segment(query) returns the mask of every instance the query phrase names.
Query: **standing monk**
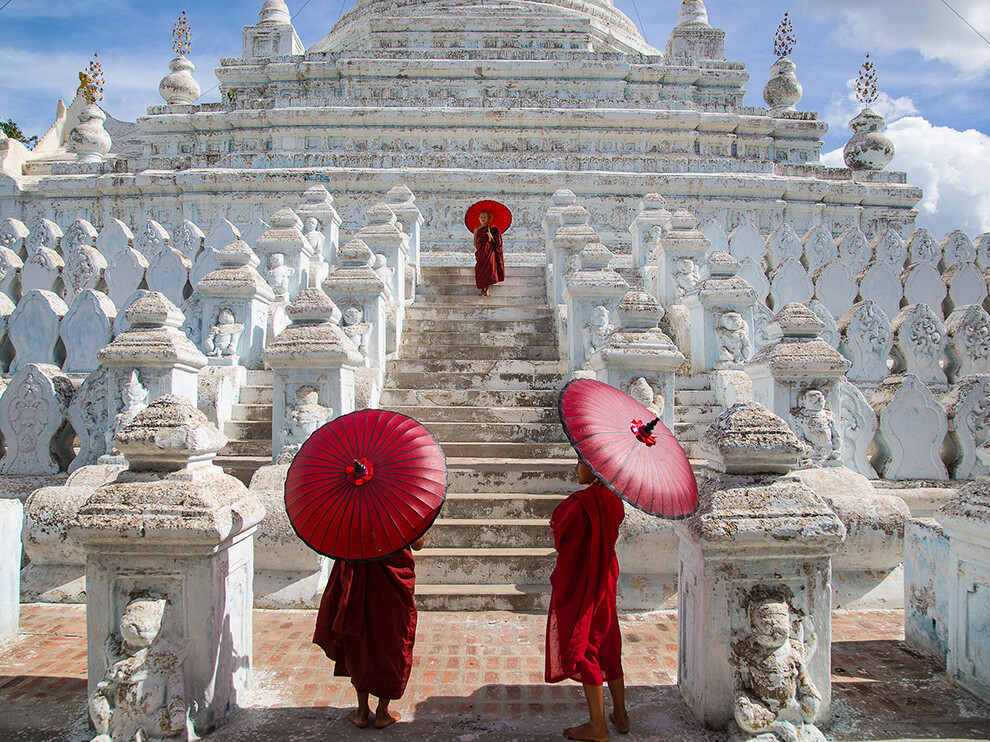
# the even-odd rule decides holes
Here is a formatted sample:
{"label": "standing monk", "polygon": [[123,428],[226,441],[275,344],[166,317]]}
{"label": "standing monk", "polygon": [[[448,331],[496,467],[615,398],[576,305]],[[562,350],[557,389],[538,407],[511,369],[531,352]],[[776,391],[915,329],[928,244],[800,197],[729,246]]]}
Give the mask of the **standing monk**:
{"label": "standing monk", "polygon": [[492,214],[487,211],[480,211],[479,216],[479,225],[474,231],[474,239],[476,262],[475,270],[476,284],[481,296],[490,296],[491,285],[505,280],[505,274],[501,234],[496,226],[492,223]]}
{"label": "standing monk", "polygon": [[335,561],[318,613],[314,640],[335,663],[334,676],[350,678],[356,692],[358,707],[346,717],[359,728],[367,728],[370,716],[369,695],[378,698],[373,727],[380,729],[399,721],[401,715],[388,709],[390,701],[402,697],[410,674],[418,615],[414,600],[415,578],[414,561],[410,549],[422,550],[425,538],[421,537],[407,548],[381,560],[368,562]]}
{"label": "standing monk", "polygon": [[553,683],[569,678],[583,683],[590,716],[589,723],[565,729],[563,735],[569,739],[607,742],[609,734],[604,711],[603,681],[608,683],[614,709],[609,717],[621,733],[629,732],[629,721],[625,706],[623,674],[621,662],[621,637],[616,610],[616,592],[619,569],[615,545],[625,510],[621,500],[600,481],[582,460],[576,466],[577,482],[588,487],[573,493],[557,506],[551,518],[555,547],[558,553],[556,565],[550,579],[552,588],[546,635],[546,681]]}

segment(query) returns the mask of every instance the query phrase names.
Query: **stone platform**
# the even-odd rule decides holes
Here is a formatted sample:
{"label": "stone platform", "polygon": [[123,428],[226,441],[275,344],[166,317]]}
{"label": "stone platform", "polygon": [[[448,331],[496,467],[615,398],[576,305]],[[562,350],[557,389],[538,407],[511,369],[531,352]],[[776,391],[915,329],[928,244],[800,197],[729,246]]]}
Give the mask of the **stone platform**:
{"label": "stone platform", "polygon": [[[354,700],[349,683],[332,677],[332,665],[310,641],[315,618],[314,611],[256,611],[254,615],[255,695],[227,725],[205,738],[217,742],[241,742],[327,739],[336,741],[383,739],[431,742],[539,742],[561,739],[560,729],[581,720],[586,711],[580,686],[569,682],[551,686],[543,683],[544,615],[501,613],[421,613],[412,674],[406,697],[393,705],[405,721],[382,732],[355,729],[344,719]],[[990,738],[990,707],[950,684],[938,667],[911,651],[904,642],[902,611],[841,611],[833,613],[833,724],[826,734],[833,740],[985,740]],[[36,604],[23,606],[20,634],[0,647],[0,738],[7,742],[82,742],[89,739],[85,707],[85,607]],[[633,742],[662,739],[680,742],[720,742],[726,735],[698,727],[676,689],[677,613],[658,612],[622,615],[627,695],[633,730],[621,739]]]}

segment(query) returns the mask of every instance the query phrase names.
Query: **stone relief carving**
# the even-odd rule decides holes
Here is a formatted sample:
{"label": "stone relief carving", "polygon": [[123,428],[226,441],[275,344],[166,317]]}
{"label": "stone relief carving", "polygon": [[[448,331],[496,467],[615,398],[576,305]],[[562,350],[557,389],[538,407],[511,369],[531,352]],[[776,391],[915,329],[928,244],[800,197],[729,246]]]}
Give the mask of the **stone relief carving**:
{"label": "stone relief carving", "polygon": [[244,328],[243,323],[237,323],[235,314],[232,308],[226,306],[219,308],[209,333],[203,340],[204,349],[207,356],[216,358],[236,356],[238,343]]}
{"label": "stone relief carving", "polygon": [[887,360],[894,343],[894,335],[888,318],[876,303],[868,300],[854,305],[842,318],[843,339],[839,347],[840,352],[853,363],[847,374],[848,379],[858,384],[878,385],[888,374]]}
{"label": "stone relief carving", "polygon": [[295,403],[286,398],[286,425],[282,430],[284,445],[276,463],[289,463],[309,437],[332,417],[333,413],[332,409],[319,404],[319,392],[314,386],[302,385],[295,390]]}
{"label": "stone relief carving", "polygon": [[189,259],[194,262],[205,244],[205,235],[201,229],[193,222],[186,220],[174,232],[172,238],[172,245]]}
{"label": "stone relief carving", "polygon": [[65,268],[63,272],[63,282],[66,292],[66,301],[71,302],[75,295],[86,289],[97,289],[101,288],[104,273],[107,267],[106,261],[96,248],[89,245],[81,245],[74,248],[67,256]]}
{"label": "stone relief carving", "polygon": [[954,311],[946,321],[945,328],[948,338],[945,350],[947,362],[945,369],[950,381],[976,373],[990,373],[990,316],[980,305],[970,305]]}
{"label": "stone relief carving", "polygon": [[838,251],[840,257],[854,275],[868,265],[873,255],[870,244],[865,235],[859,228],[853,228],[843,233],[839,238]]}
{"label": "stone relief carving", "polygon": [[938,451],[947,433],[947,418],[945,410],[918,376],[909,373],[889,378],[879,387],[871,400],[880,420],[875,440],[876,449],[871,462],[881,477],[890,480],[915,479],[947,480],[948,473]]}
{"label": "stone relief carving", "polygon": [[877,426],[877,416],[867,399],[857,387],[843,379],[840,383],[840,420],[842,461],[845,466],[870,479],[877,479],[877,474],[869,460],[869,451]]}
{"label": "stone relief carving", "polygon": [[80,246],[83,245],[95,246],[98,236],[98,232],[89,221],[81,218],[77,218],[66,232],[61,243],[63,254],[67,255]]}
{"label": "stone relief carving", "polygon": [[96,371],[90,373],[74,396],[68,410],[68,416],[71,424],[79,439],[80,448],[68,469],[70,473],[83,466],[97,464],[100,457],[108,453],[106,435],[108,423],[108,379],[105,367],[99,366]]}
{"label": "stone relief carving", "polygon": [[117,406],[118,410],[107,430],[106,437],[107,450],[116,453],[114,439],[138,414],[148,406],[149,391],[142,385],[137,371],[133,370],[127,380],[121,386],[119,401]]}
{"label": "stone relief carving", "polygon": [[594,308],[590,323],[585,326],[585,357],[584,368],[590,368],[590,357],[601,348],[615,328],[611,322],[609,310],[603,305],[599,305]]}
{"label": "stone relief carving", "polygon": [[183,675],[183,650],[169,639],[164,630],[164,619],[167,603],[165,598],[134,593],[120,617],[119,634],[110,634],[104,646],[107,671],[89,699],[90,716],[97,733],[92,742],[120,742],[124,740],[140,742],[158,742],[162,740],[186,738],[186,708]]}
{"label": "stone relief carving", "polygon": [[791,617],[792,610],[783,591],[760,585],[751,590],[748,608],[749,634],[733,642],[730,657],[734,679],[734,717],[739,730],[732,736],[737,739],[754,739],[765,742],[825,742],[825,736],[814,726],[822,699],[809,674],[807,664],[815,649],[814,637],[808,642],[795,631]]}
{"label": "stone relief carving", "polygon": [[749,329],[748,325],[740,313],[731,311],[722,313],[717,317],[715,330],[718,340],[719,366],[744,364],[752,357],[752,348],[749,337]]}
{"label": "stone relief carving", "polygon": [[926,263],[936,267],[941,260],[942,256],[941,246],[930,231],[925,228],[921,228],[910,235],[907,241],[907,249],[912,263]]}
{"label": "stone relief carving", "polygon": [[693,291],[701,279],[701,274],[697,265],[694,260],[688,257],[682,257],[677,259],[676,264],[676,270],[673,275],[673,280],[675,285],[678,298],[682,298],[687,294]]}
{"label": "stone relief carving", "polygon": [[271,287],[277,298],[287,299],[289,294],[290,280],[295,273],[295,269],[285,264],[285,254],[278,252],[269,255],[266,265],[266,279]]}
{"label": "stone relief carving", "polygon": [[974,374],[963,378],[943,397],[942,402],[947,414],[948,430],[945,460],[954,479],[973,479],[990,473],[986,459],[990,442],[990,375]]}
{"label": "stone relief carving", "polygon": [[307,239],[312,247],[314,256],[322,256],[326,238],[320,229],[320,222],[314,217],[308,217],[304,223],[304,235]]}
{"label": "stone relief carving", "polygon": [[152,261],[169,243],[169,237],[167,232],[162,225],[153,220],[148,220],[145,224],[140,236],[135,240],[135,246],[145,257],[148,261]]}
{"label": "stone relief carving", "polygon": [[940,361],[947,342],[947,337],[942,323],[927,304],[916,304],[902,309],[891,323],[895,333],[895,342],[891,353],[895,360],[894,373],[903,373],[916,374],[923,383],[945,389],[947,380]]}
{"label": "stone relief carving", "polygon": [[796,434],[812,447],[814,462],[819,463],[833,463],[841,461],[841,438],[838,424],[833,414],[827,407],[825,396],[819,389],[807,389],[799,394],[797,398],[798,406],[791,409],[791,416],[795,424]]}
{"label": "stone relief carving", "polygon": [[364,358],[364,366],[369,365],[368,348],[372,326],[370,322],[365,322],[363,308],[358,305],[352,305],[344,308],[342,312],[341,327],[344,332],[354,343]]}
{"label": "stone relief carving", "polygon": [[6,452],[0,462],[0,474],[21,475],[56,474],[67,466],[73,457],[69,430],[66,425],[66,414],[73,392],[71,381],[58,368],[37,364],[28,364],[12,378],[0,401],[0,424],[6,443]]}
{"label": "stone relief carving", "polygon": [[631,382],[628,389],[629,395],[657,417],[661,417],[664,409],[664,400],[662,395],[657,395],[652,386],[645,377],[638,377]]}
{"label": "stone relief carving", "polygon": [[908,258],[907,244],[895,230],[889,229],[874,238],[871,248],[878,261],[885,262],[899,272]]}

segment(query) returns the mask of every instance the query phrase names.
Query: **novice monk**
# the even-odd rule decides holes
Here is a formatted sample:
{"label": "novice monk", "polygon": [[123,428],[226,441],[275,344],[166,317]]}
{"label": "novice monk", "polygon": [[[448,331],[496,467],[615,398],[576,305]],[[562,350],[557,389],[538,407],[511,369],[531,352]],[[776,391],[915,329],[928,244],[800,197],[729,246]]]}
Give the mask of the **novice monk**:
{"label": "novice monk", "polygon": [[550,579],[552,588],[546,637],[546,682],[557,682],[569,677],[583,684],[590,715],[589,723],[565,729],[563,735],[570,739],[604,742],[610,739],[604,711],[603,679],[608,683],[614,709],[609,717],[621,733],[628,733],[629,723],[624,701],[623,671],[621,664],[621,638],[616,609],[616,588],[619,568],[615,547],[619,526],[624,516],[624,508],[620,499],[603,485],[584,462],[579,461],[576,468],[578,482],[589,487],[572,494],[555,508],[551,521],[558,558]]}
{"label": "novice monk", "polygon": [[505,280],[502,238],[498,228],[492,222],[492,217],[490,213],[482,210],[479,214],[479,225],[474,231],[474,238],[476,261],[475,271],[476,285],[481,296],[491,296],[491,286]]}
{"label": "novice monk", "polygon": [[400,720],[400,713],[388,709],[390,701],[402,697],[410,674],[417,621],[417,611],[414,601],[415,577],[414,562],[410,549],[421,550],[426,538],[421,537],[407,548],[385,559],[369,562],[335,561],[318,613],[314,640],[335,663],[334,676],[350,677],[357,695],[358,707],[346,717],[359,728],[367,728],[370,718],[369,695],[376,696],[378,703],[374,717],[374,728],[382,729]]}

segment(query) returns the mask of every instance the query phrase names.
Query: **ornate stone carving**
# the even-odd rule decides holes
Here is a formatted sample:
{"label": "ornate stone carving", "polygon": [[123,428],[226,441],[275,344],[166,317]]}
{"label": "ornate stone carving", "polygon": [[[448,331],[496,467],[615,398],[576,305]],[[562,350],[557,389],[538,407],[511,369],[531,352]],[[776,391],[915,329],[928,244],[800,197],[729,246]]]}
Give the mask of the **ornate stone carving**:
{"label": "ornate stone carving", "polygon": [[186,739],[186,707],[183,673],[183,648],[169,640],[164,628],[167,600],[159,595],[132,594],[120,618],[119,634],[109,634],[104,645],[106,672],[89,699],[90,716],[97,733],[92,742],[116,742],[120,740],[162,741]]}
{"label": "ornate stone carving", "polygon": [[870,243],[860,228],[854,227],[842,233],[838,241],[838,254],[854,276],[868,265],[873,255]]}
{"label": "ornate stone carving", "polygon": [[368,346],[372,327],[371,323],[364,321],[364,312],[362,307],[358,305],[345,306],[342,312],[341,327],[346,335],[350,338],[365,359],[364,365],[368,366]]}
{"label": "ornate stone carving", "polygon": [[718,338],[719,356],[719,367],[737,366],[746,363],[752,356],[753,351],[749,338],[750,331],[748,325],[740,313],[731,311],[722,313],[718,318],[716,324],[716,334]]}
{"label": "ornate stone carving", "polygon": [[942,277],[947,287],[948,295],[943,304],[947,312],[951,312],[959,308],[969,305],[982,305],[988,297],[987,282],[975,264],[971,262],[958,262],[943,271]]}
{"label": "ornate stone carving", "polygon": [[123,250],[133,245],[134,236],[129,227],[118,219],[110,219],[104,226],[97,237],[96,246],[106,260],[111,266],[117,254]]}
{"label": "ornate stone carving", "polygon": [[990,395],[990,375],[984,373],[966,376],[959,380],[941,400],[947,416],[948,430],[944,460],[948,466],[952,479],[973,479],[990,474]]}
{"label": "ornate stone carving", "polygon": [[966,233],[960,230],[955,230],[945,234],[940,242],[940,246],[943,257],[941,268],[948,268],[960,263],[971,263],[976,261],[977,256],[976,249]]}
{"label": "ornate stone carving", "polygon": [[945,328],[948,338],[945,350],[947,362],[945,370],[950,382],[954,383],[959,378],[973,374],[990,374],[990,316],[981,306],[971,305],[955,310],[946,321]]}
{"label": "ornate stone carving", "polygon": [[762,265],[766,254],[766,246],[765,241],[757,228],[752,222],[747,220],[742,223],[731,232],[729,238],[729,251],[731,255],[741,262],[748,258],[752,258],[758,265]]}
{"label": "ornate stone carving", "polygon": [[237,323],[234,311],[229,307],[221,307],[213,321],[210,332],[203,340],[204,349],[207,356],[215,358],[236,356],[238,343],[244,328],[243,323]]}
{"label": "ornate stone carving", "polygon": [[841,333],[839,332],[838,325],[832,313],[817,299],[814,299],[807,303],[807,307],[823,322],[825,326],[820,335],[822,339],[832,347],[837,349],[841,340]]}
{"label": "ornate stone carving", "polygon": [[90,373],[74,395],[68,410],[68,416],[71,424],[79,439],[79,451],[67,469],[70,473],[81,467],[97,464],[100,457],[109,453],[107,445],[107,432],[109,424],[107,378],[106,370],[100,365],[96,370]]}
{"label": "ornate stone carving", "polygon": [[63,233],[60,227],[49,219],[41,218],[32,228],[26,243],[28,257],[39,248],[46,248],[58,253],[60,249]]}
{"label": "ornate stone carving", "polygon": [[191,292],[188,282],[189,274],[192,267],[191,261],[179,251],[166,245],[151,260],[146,272],[146,280],[149,290],[161,292],[174,304],[179,305]]}
{"label": "ornate stone carving", "polygon": [[776,266],[786,259],[791,258],[800,260],[804,249],[801,239],[790,224],[784,222],[771,233],[767,241],[767,259],[771,266]]}
{"label": "ornate stone carving", "polygon": [[810,388],[797,395],[798,406],[790,410],[796,434],[811,446],[813,460],[820,465],[841,461],[841,439],[839,427],[834,415],[827,407],[824,394],[818,389]]}
{"label": "ornate stone carving", "polygon": [[645,377],[637,377],[631,382],[627,391],[629,395],[657,417],[662,416],[664,408],[664,400],[662,396],[658,396],[651,385]]}
{"label": "ornate stone carving", "polygon": [[811,300],[814,295],[814,286],[810,277],[800,262],[794,259],[788,259],[781,262],[770,274],[770,297],[775,309],[779,309],[792,302],[805,303]]}
{"label": "ornate stone carving", "polygon": [[24,223],[17,219],[13,218],[6,218],[0,225],[0,247],[11,251],[22,259],[27,257],[26,244],[30,231]]}
{"label": "ornate stone carving", "polygon": [[583,367],[590,368],[590,360],[593,354],[603,347],[609,336],[615,329],[614,325],[610,322],[610,313],[607,307],[603,305],[598,305],[593,310],[590,322],[584,327],[585,347],[585,362]]}
{"label": "ornate stone carving", "polygon": [[38,290],[34,290],[26,293],[10,316],[8,323],[8,336],[14,349],[14,359],[10,371],[15,373],[32,363],[48,364],[59,366],[62,360],[56,356],[59,337],[59,325],[68,308],[59,296],[51,292]]}
{"label": "ornate stone carving", "polygon": [[129,376],[120,386],[120,394],[115,400],[117,410],[107,429],[106,440],[107,449],[114,454],[118,454],[115,445],[115,440],[124,428],[131,423],[138,414],[148,407],[149,397],[149,392],[141,383],[138,371],[132,370]]}
{"label": "ornate stone carving", "polygon": [[871,244],[871,249],[877,260],[888,263],[899,273],[907,260],[908,256],[907,246],[901,235],[892,229],[887,229],[875,237]]}
{"label": "ornate stone carving", "polygon": [[108,295],[117,307],[122,308],[131,295],[145,284],[145,276],[148,266],[148,262],[142,254],[133,248],[127,246],[116,252],[111,260],[105,274]]}
{"label": "ornate stone carving", "polygon": [[61,273],[64,266],[64,261],[57,251],[43,246],[38,246],[29,251],[29,255],[20,272],[21,291],[25,293],[32,290],[52,291],[60,294],[62,290]]}
{"label": "ornate stone carving", "polygon": [[905,373],[917,375],[921,382],[937,389],[945,389],[947,385],[947,378],[941,366],[941,359],[947,343],[947,336],[942,322],[927,304],[916,304],[904,308],[895,316],[891,324],[896,337],[891,354],[894,360],[892,373],[897,374]]}
{"label": "ornate stone carving", "polygon": [[169,246],[170,239],[168,234],[164,227],[155,220],[147,220],[144,226],[134,245],[138,250],[149,262],[153,261],[160,252]]}
{"label": "ornate stone carving", "polygon": [[20,295],[21,291],[19,277],[19,272],[23,265],[21,258],[13,251],[4,247],[0,246],[0,292],[7,296],[11,301],[15,301]]}
{"label": "ornate stone carving", "polygon": [[269,255],[266,262],[266,279],[271,287],[277,299],[287,299],[289,294],[290,286],[290,281],[295,272],[295,269],[285,264],[285,255],[277,252]]}
{"label": "ornate stone carving", "polygon": [[295,390],[294,401],[286,397],[286,424],[282,431],[284,443],[281,453],[275,463],[288,463],[312,434],[333,416],[333,409],[319,404],[319,393],[317,387],[302,385]]}
{"label": "ornate stone carving", "polygon": [[943,259],[942,246],[932,233],[926,228],[920,228],[909,236],[906,244],[911,264],[924,263],[937,267]]}
{"label": "ornate stone carving", "polygon": [[882,170],[894,157],[894,148],[892,142],[881,131],[885,124],[884,119],[868,107],[878,99],[875,69],[867,53],[867,58],[859,73],[856,94],[859,101],[864,104],[863,110],[848,123],[854,133],[845,146],[843,152],[845,164],[855,170]]}
{"label": "ornate stone carving", "polygon": [[818,223],[809,230],[802,239],[803,247],[803,262],[812,274],[822,266],[835,259],[839,253],[836,242],[831,233],[824,225]]}
{"label": "ornate stone carving", "polygon": [[815,290],[815,297],[829,312],[834,317],[841,317],[852,305],[859,293],[859,289],[854,276],[842,259],[833,259],[816,271],[813,275]]}
{"label": "ornate stone carving", "polygon": [[805,624],[799,617],[792,619],[792,609],[788,601],[789,589],[780,585],[756,585],[747,595],[748,633],[734,639],[729,660],[733,669],[734,685],[734,719],[738,727],[732,736],[736,739],[756,739],[764,742],[824,742],[826,737],[814,726],[823,698],[808,672],[808,664],[817,647],[817,639],[811,624]]}
{"label": "ornate stone carving", "polygon": [[949,478],[946,468],[939,455],[939,451],[947,432],[946,412],[919,377],[911,373],[888,378],[873,394],[872,404],[880,420],[876,437],[877,448],[872,460],[873,466],[884,479],[893,480],[916,479],[945,480]]}
{"label": "ornate stone carving", "polygon": [[206,237],[202,230],[192,221],[186,220],[173,232],[171,240],[172,247],[178,250],[189,259],[195,262],[198,256],[205,246]]}
{"label": "ornate stone carving", "polygon": [[31,363],[22,367],[10,382],[0,401],[0,429],[6,442],[6,452],[0,462],[0,474],[21,475],[53,475],[65,470],[73,457],[71,445],[71,431],[66,424],[66,415],[73,392],[71,380],[55,366]]}
{"label": "ornate stone carving", "polygon": [[870,479],[877,479],[877,474],[869,460],[869,452],[877,426],[877,416],[869,402],[860,390],[854,385],[843,379],[840,383],[840,425],[842,442],[841,451],[844,466]]}
{"label": "ornate stone carving", "polygon": [[87,288],[76,296],[61,322],[59,332],[66,354],[65,360],[62,366],[65,371],[71,373],[95,371],[99,366],[96,354],[111,341],[113,334],[113,325],[117,311],[112,301],[105,294]]}
{"label": "ornate stone carving", "polygon": [[694,260],[688,257],[682,257],[676,260],[676,268],[673,278],[678,298],[682,298],[687,294],[694,290],[701,278],[700,270]]}
{"label": "ornate stone carving", "polygon": [[943,319],[943,303],[947,294],[947,288],[944,280],[933,263],[922,262],[906,269],[901,275],[904,299],[909,304],[926,304],[939,319]]}
{"label": "ornate stone carving", "polygon": [[65,299],[70,305],[76,295],[86,289],[99,290],[103,289],[103,277],[108,266],[105,258],[94,246],[85,244],[74,247],[67,255],[65,267],[62,273],[62,279],[65,290]]}
{"label": "ornate stone carving", "polygon": [[842,317],[839,323],[842,339],[838,350],[853,363],[846,377],[857,385],[875,386],[882,382],[889,373],[887,362],[894,343],[894,334],[887,316],[876,302],[867,300],[856,304]]}

